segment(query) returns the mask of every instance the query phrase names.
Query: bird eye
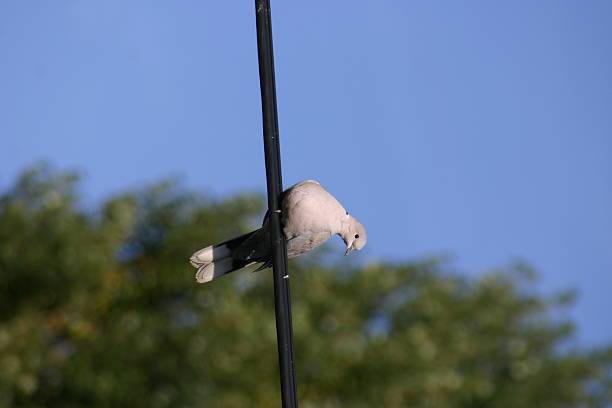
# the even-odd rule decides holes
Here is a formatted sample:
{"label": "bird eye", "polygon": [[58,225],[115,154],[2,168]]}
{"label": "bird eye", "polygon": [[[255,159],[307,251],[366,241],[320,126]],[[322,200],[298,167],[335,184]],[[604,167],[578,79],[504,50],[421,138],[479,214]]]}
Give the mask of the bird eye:
{"label": "bird eye", "polygon": [[347,216],[348,215],[349,215],[348,211],[345,211]]}
{"label": "bird eye", "polygon": [[359,238],[359,234],[355,234],[355,238],[358,239]]}

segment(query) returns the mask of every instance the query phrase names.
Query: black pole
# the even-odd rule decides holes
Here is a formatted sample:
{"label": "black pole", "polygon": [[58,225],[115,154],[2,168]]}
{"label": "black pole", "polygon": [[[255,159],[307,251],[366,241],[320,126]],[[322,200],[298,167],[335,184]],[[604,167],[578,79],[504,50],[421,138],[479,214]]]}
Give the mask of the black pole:
{"label": "black pole", "polygon": [[268,199],[269,221],[272,253],[276,322],[280,375],[282,408],[293,408],[298,406],[297,402],[293,350],[293,334],[291,316],[291,308],[289,278],[287,267],[287,253],[285,240],[281,229],[279,197],[282,191],[282,181],[276,96],[270,6],[269,0],[255,0],[258,53],[263,122],[263,130]]}

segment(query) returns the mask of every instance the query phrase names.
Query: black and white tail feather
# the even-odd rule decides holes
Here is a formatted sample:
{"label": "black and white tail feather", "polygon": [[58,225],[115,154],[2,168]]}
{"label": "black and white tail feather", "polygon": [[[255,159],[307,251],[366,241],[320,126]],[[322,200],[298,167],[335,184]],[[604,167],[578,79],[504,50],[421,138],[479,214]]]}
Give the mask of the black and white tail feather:
{"label": "black and white tail feather", "polygon": [[264,262],[257,270],[264,269],[270,267],[270,263],[265,259],[261,259],[252,254],[244,254],[242,250],[243,244],[261,234],[261,229],[237,237],[219,244],[209,246],[198,251],[193,254],[190,259],[190,263],[197,269],[196,277],[197,283],[204,283],[228,274],[232,272],[257,263]]}

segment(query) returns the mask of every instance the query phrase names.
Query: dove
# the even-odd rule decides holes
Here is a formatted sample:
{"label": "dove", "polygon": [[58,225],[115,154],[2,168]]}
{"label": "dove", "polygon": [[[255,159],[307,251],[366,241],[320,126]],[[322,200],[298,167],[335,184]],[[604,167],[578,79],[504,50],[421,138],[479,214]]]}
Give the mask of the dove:
{"label": "dove", "polygon": [[[308,180],[297,183],[284,191],[280,197],[281,225],[286,242],[288,258],[294,258],[321,245],[334,235],[339,235],[346,245],[345,256],[353,250],[360,250],[366,245],[367,235],[364,226],[346,210],[335,197],[316,181]],[[197,268],[196,281],[202,283],[224,276],[232,272],[257,263],[263,263],[257,271],[271,266],[271,253],[268,214],[266,214],[261,228],[227,241],[198,250],[190,258],[191,265]]]}

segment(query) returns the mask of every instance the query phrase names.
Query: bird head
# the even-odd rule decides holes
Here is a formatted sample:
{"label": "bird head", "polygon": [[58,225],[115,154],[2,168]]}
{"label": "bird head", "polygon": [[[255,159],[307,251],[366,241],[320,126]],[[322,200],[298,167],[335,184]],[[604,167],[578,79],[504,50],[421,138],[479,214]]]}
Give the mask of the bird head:
{"label": "bird head", "polygon": [[348,215],[348,221],[345,225],[344,231],[340,234],[342,238],[346,245],[346,250],[345,255],[347,255],[353,250],[360,250],[366,245],[367,241],[367,235],[365,229],[361,223],[352,216]]}

